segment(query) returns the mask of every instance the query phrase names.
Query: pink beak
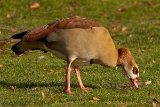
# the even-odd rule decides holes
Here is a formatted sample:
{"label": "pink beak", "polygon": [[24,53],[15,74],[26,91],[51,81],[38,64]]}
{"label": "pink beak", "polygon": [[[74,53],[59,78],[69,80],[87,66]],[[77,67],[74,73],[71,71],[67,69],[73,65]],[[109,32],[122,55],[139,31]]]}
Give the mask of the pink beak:
{"label": "pink beak", "polygon": [[138,88],[138,78],[132,78],[131,80],[130,78],[132,85],[133,88]]}

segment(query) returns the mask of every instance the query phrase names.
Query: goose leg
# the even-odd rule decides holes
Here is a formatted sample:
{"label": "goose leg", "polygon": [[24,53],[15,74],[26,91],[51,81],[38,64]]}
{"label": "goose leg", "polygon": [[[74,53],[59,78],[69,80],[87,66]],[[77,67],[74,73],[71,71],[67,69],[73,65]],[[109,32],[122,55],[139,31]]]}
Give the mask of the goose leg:
{"label": "goose leg", "polygon": [[70,64],[67,64],[66,69],[66,80],[65,87],[64,91],[69,94],[72,94],[70,86],[70,77],[71,69]]}
{"label": "goose leg", "polygon": [[74,66],[74,70],[75,70],[78,81],[78,83],[81,89],[86,91],[91,90],[92,90],[92,88],[86,87],[84,87],[84,86],[81,79],[80,74],[79,66]]}

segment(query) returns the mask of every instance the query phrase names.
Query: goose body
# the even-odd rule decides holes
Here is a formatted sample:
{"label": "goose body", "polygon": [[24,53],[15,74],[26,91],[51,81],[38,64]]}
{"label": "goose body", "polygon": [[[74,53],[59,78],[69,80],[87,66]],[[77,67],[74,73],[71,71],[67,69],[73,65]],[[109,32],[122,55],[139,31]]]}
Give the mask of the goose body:
{"label": "goose body", "polygon": [[[50,34],[46,37],[47,42],[45,44],[45,50],[51,51],[55,55],[60,58],[66,60],[67,57],[69,61],[70,60],[74,60],[73,61],[72,65],[77,66],[89,65],[91,60],[100,60],[104,62],[103,63],[102,65],[107,66],[105,65],[112,66],[116,66],[118,55],[116,48],[115,48],[110,36],[107,30],[103,27],[92,27],[94,28],[86,29],[82,29],[78,28],[63,30],[63,29],[56,32],[54,32]],[[109,54],[104,56],[103,53]],[[103,61],[103,59],[110,59],[108,60]]]}
{"label": "goose body", "polygon": [[129,78],[130,78],[133,86],[134,87],[138,88],[138,85],[137,85],[139,73],[138,72],[138,67],[134,60],[133,56],[127,48],[123,48],[117,49],[116,48],[110,35],[108,31],[102,25],[97,22],[90,19],[83,18],[79,17],[71,17],[64,19],[55,21],[55,22],[49,24],[38,28],[33,30],[22,32],[23,33],[13,35],[12,38],[17,39],[21,39],[21,41],[16,44],[12,47],[12,49],[15,53],[19,55],[28,50],[33,50],[37,49],[45,51],[49,51],[59,58],[60,58],[67,61],[66,68],[66,82],[64,91],[68,93],[72,93],[70,87],[70,81],[71,65],[73,65],[75,70],[80,88],[84,90],[88,90],[92,88],[88,88],[84,87],[83,83],[82,83],[80,75],[79,66],[83,66],[93,64],[99,64],[103,66],[109,67],[113,67],[121,65],[124,70]]}

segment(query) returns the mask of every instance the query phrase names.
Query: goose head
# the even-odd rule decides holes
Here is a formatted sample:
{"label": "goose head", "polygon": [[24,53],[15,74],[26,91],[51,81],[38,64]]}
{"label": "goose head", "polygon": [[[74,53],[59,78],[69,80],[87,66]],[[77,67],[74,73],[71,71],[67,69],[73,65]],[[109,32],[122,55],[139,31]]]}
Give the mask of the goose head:
{"label": "goose head", "polygon": [[118,67],[120,65],[121,65],[124,72],[128,77],[130,80],[133,88],[138,88],[138,84],[139,70],[137,65],[130,51],[126,48],[119,48],[118,51],[119,56],[117,62]]}

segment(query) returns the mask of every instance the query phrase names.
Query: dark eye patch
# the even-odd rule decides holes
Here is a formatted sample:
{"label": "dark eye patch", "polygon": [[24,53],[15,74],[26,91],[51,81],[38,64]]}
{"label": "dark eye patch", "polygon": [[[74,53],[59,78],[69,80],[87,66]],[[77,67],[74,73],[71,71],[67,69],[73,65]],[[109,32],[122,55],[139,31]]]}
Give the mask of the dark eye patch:
{"label": "dark eye patch", "polygon": [[138,74],[138,68],[137,67],[133,67],[133,71],[132,69],[133,74]]}

